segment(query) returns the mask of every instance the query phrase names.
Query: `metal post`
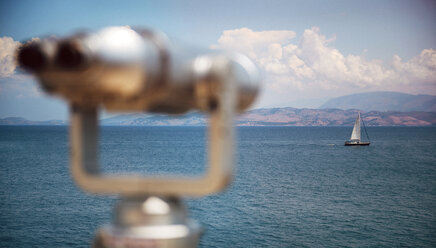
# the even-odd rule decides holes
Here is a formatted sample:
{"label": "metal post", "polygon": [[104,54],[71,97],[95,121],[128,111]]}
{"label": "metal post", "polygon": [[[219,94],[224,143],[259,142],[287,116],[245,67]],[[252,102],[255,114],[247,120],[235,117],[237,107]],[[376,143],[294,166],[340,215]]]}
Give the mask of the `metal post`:
{"label": "metal post", "polygon": [[[87,191],[95,191],[99,193],[111,191],[122,196],[114,211],[113,223],[105,226],[98,231],[93,243],[95,248],[160,247],[175,248],[196,247],[201,233],[201,226],[196,222],[188,218],[186,209],[180,199],[170,195],[182,195],[176,190],[182,190],[186,194],[206,194],[218,191],[229,183],[233,170],[233,154],[234,132],[233,122],[235,109],[237,89],[235,85],[231,64],[227,59],[216,60],[211,74],[204,79],[206,84],[218,85],[219,89],[215,91],[215,95],[206,97],[213,99],[215,105],[211,111],[209,134],[210,139],[209,148],[209,166],[206,175],[201,178],[186,178],[182,179],[164,178],[155,179],[144,177],[133,177],[108,176],[100,173],[98,163],[98,122],[97,107],[72,104],[71,109],[71,169],[74,179]],[[156,183],[165,189],[160,196],[149,195],[155,193],[159,195],[162,189],[155,185]]]}
{"label": "metal post", "polygon": [[202,229],[198,223],[188,218],[186,209],[179,198],[170,198],[152,196],[148,197],[133,197],[121,199],[115,208],[115,212],[113,224],[102,227],[96,235],[93,245],[96,248],[107,248],[111,247],[122,248],[132,247],[143,248],[180,248],[197,247],[199,239]]}

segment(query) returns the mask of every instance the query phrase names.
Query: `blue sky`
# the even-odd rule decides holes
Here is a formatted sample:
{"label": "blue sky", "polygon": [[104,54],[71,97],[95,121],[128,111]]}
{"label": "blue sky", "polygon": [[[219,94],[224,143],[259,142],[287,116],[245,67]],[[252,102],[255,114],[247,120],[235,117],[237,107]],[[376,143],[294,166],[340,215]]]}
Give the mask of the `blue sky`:
{"label": "blue sky", "polygon": [[[12,38],[13,42],[54,34],[58,36],[68,35],[78,30],[97,30],[106,26],[125,25],[136,27],[147,27],[163,31],[178,40],[201,47],[212,47],[237,51],[248,54],[258,65],[264,77],[264,90],[256,107],[288,106],[301,107],[313,107],[328,98],[353,93],[383,90],[389,90],[417,94],[436,94],[436,52],[436,1],[396,1],[0,1],[0,37]],[[5,54],[0,62],[3,67],[0,77],[0,118],[8,116],[21,116],[32,119],[66,119],[66,105],[42,94],[33,80],[16,72],[6,71],[8,61]],[[3,39],[1,50],[4,54],[12,40]]]}

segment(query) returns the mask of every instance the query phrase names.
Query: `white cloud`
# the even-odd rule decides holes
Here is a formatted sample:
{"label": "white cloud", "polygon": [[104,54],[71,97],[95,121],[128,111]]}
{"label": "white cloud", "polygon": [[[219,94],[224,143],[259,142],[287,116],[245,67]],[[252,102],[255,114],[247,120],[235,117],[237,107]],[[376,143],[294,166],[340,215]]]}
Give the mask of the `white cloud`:
{"label": "white cloud", "polygon": [[[21,43],[12,39],[14,38],[8,37],[1,37],[0,40],[0,97],[27,98],[38,98],[42,96],[42,92],[33,76],[27,74],[19,73],[15,73],[16,66],[16,49]],[[38,41],[40,38],[32,38],[32,41]]]}
{"label": "white cloud", "polygon": [[16,67],[15,54],[15,50],[20,43],[21,42],[15,41],[10,37],[1,37],[0,40],[0,77],[5,77],[9,76],[13,74]]}
{"label": "white cloud", "polygon": [[321,34],[318,26],[304,31],[299,41],[293,40],[295,32],[288,30],[262,31],[258,32],[245,28],[224,31],[217,44],[210,47],[241,52],[245,54],[255,61],[261,69],[264,75],[265,86],[264,103],[288,102],[296,98],[332,97],[347,94],[366,91],[387,90],[413,93],[436,94],[436,51],[432,49],[425,49],[418,55],[408,61],[403,61],[398,55],[394,55],[392,61],[386,62],[375,60],[366,60],[362,55],[344,55],[331,44],[337,37],[327,38]]}
{"label": "white cloud", "polygon": [[272,59],[281,57],[282,49],[281,44],[288,43],[296,36],[295,31],[280,30],[276,30],[255,32],[247,28],[240,28],[242,29],[228,30],[224,31],[222,36],[218,40],[219,45],[212,45],[211,48],[230,48],[246,54],[252,59],[256,59],[268,57]]}

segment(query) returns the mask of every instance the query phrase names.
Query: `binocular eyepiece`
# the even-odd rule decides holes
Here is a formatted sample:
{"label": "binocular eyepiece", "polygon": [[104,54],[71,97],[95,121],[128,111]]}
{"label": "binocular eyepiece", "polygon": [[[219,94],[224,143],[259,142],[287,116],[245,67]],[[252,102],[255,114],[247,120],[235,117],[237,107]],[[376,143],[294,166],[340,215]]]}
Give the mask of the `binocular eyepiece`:
{"label": "binocular eyepiece", "polygon": [[65,69],[71,69],[80,68],[81,66],[85,66],[88,61],[85,53],[76,43],[70,42],[63,42],[59,44],[58,48],[58,52],[55,59],[56,64]]}
{"label": "binocular eyepiece", "polygon": [[215,51],[204,51],[190,50],[172,44],[164,34],[145,30],[134,30],[129,27],[110,27],[95,33],[82,33],[63,39],[56,39],[52,38],[29,42],[19,48],[17,57],[19,65],[24,69],[36,75],[41,85],[47,92],[65,97],[70,103],[75,104],[97,106],[101,105],[110,110],[147,111],[169,113],[183,113],[191,109],[196,109],[204,111],[212,111],[218,103],[216,94],[220,94],[220,78],[232,76],[231,80],[237,92],[236,111],[244,111],[254,100],[258,92],[259,84],[259,78],[257,70],[253,63],[245,56],[238,54],[221,54]]}
{"label": "binocular eyepiece", "polygon": [[21,67],[22,67],[28,70],[34,71],[38,71],[40,70],[47,64],[48,60],[47,56],[43,52],[40,48],[38,44],[30,43],[29,44],[23,45],[20,49],[18,55],[18,61]]}
{"label": "binocular eyepiece", "polygon": [[48,54],[38,42],[33,42],[23,45],[20,49],[18,53],[18,62],[20,66],[29,71],[34,72],[38,72],[48,68],[51,62],[60,69],[76,69],[81,67],[85,65],[87,61],[85,53],[76,44],[72,42],[64,41],[57,44],[57,52],[54,58],[51,58],[52,54]]}

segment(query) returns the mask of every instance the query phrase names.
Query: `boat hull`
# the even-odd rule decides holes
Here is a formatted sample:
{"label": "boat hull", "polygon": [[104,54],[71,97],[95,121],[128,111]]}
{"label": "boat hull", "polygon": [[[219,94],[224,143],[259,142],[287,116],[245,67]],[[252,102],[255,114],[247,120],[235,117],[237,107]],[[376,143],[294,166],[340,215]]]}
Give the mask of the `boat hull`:
{"label": "boat hull", "polygon": [[369,146],[370,144],[370,142],[354,142],[346,141],[344,145],[347,146]]}

